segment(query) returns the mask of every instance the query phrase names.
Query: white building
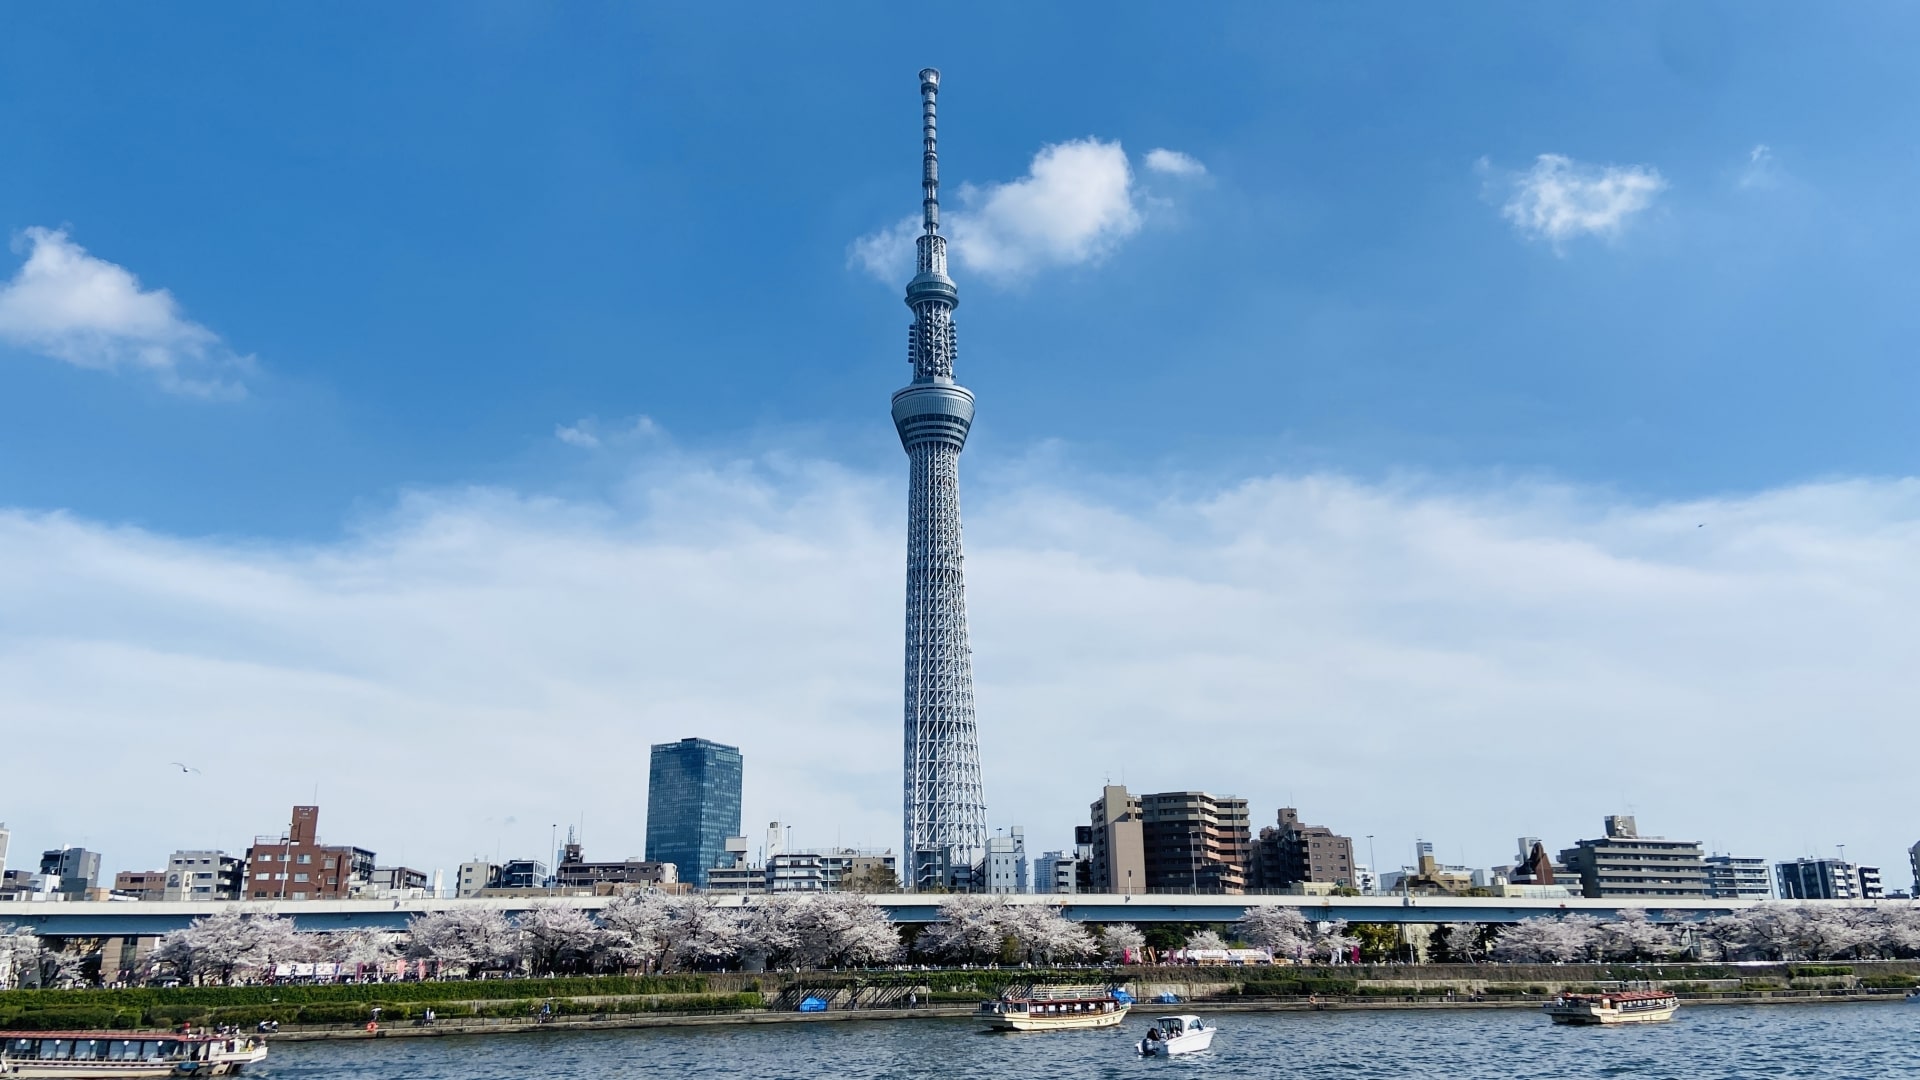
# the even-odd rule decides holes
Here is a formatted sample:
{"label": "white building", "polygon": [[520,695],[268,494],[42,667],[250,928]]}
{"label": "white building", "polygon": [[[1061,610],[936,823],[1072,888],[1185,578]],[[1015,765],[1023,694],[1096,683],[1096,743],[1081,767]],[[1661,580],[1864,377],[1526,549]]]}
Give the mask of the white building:
{"label": "white building", "polygon": [[241,859],[217,850],[180,850],[171,854],[168,860],[163,898],[170,901],[215,900],[232,900],[240,898],[245,888],[245,862]]}
{"label": "white building", "polygon": [[1077,859],[1073,854],[1065,851],[1053,851],[1043,853],[1034,859],[1032,872],[1035,892],[1068,895],[1077,892]]}
{"label": "white building", "polygon": [[989,893],[1025,893],[1030,892],[1027,861],[1025,853],[1023,827],[1011,826],[1004,835],[998,833],[987,841],[984,869],[985,891]]}

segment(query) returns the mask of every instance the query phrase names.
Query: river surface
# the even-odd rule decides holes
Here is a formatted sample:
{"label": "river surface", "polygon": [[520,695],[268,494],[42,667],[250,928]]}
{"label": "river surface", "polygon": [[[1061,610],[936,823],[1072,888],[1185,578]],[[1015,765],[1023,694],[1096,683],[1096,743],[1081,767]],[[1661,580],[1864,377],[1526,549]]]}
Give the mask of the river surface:
{"label": "river surface", "polygon": [[1506,1080],[1611,1077],[1685,1080],[1920,1077],[1920,1006],[1897,1004],[1684,1007],[1672,1023],[1606,1028],[1559,1027],[1530,1010],[1208,1013],[1220,1029],[1211,1052],[1172,1060],[1140,1059],[1131,1050],[1151,1017],[1137,1014],[1118,1030],[1027,1034],[988,1034],[968,1020],[833,1022],[611,1030],[277,1044],[260,1074],[277,1080],[353,1078],[388,1080],[518,1080],[637,1077],[848,1078],[1108,1078],[1112,1077],[1427,1078]]}

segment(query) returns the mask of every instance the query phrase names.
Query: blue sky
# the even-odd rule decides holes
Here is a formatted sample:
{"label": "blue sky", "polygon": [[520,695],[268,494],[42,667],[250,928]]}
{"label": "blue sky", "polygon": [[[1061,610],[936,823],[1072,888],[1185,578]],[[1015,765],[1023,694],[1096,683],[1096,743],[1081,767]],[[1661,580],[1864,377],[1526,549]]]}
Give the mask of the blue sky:
{"label": "blue sky", "polygon": [[[872,601],[843,646],[859,704],[815,702],[884,743],[896,704],[897,523],[905,476],[884,403],[906,376],[900,279],[870,273],[858,247],[917,209],[917,68],[943,68],[942,168],[957,227],[973,226],[975,258],[960,257],[960,376],[981,401],[966,468],[977,633],[1012,623],[1009,567],[1062,555],[1130,582],[1170,574],[1202,592],[1114,617],[1196,625],[1168,649],[1200,666],[1151,689],[1168,703],[1141,730],[1177,717],[1210,667],[1210,602],[1278,571],[1228,565],[1250,537],[1374,550],[1344,528],[1384,504],[1376,540],[1428,525],[1427,510],[1640,565],[1765,576],[1746,597],[1842,576],[1897,599],[1915,534],[1914,199],[1915,14],[1901,7],[1484,4],[1445,11],[1254,5],[1188,10],[977,5],[939,19],[887,5],[741,9],[724,18],[619,5],[7,8],[0,85],[0,220],[15,246],[1,261],[0,486],[20,558],[60,551],[59,565],[18,565],[0,661],[45,672],[46,649],[101,648],[10,706],[37,724],[138,725],[118,702],[162,702],[170,738],[232,738],[334,677],[380,699],[312,723],[417,723],[437,746],[472,715],[452,685],[398,689],[395,655],[351,657],[357,614],[324,641],[292,630],[384,583],[422,604],[432,587],[514,591],[507,563],[456,575],[427,556],[442,536],[535,535],[565,550],[582,536],[655,560],[763,540],[778,552],[869,558],[838,596]],[[655,710],[634,747],[700,719],[747,743],[785,707],[737,702],[715,686],[663,690],[615,649],[586,669],[553,674],[607,717]],[[1911,634],[1878,607],[1833,618],[1846,642],[1813,684],[1857,692],[1858,740],[1882,745],[1911,678],[1882,648]],[[1495,619],[1469,589],[1452,598],[1345,595],[1389,637],[1429,626],[1457,675],[1545,624]],[[1016,774],[989,707],[1040,716],[1039,694],[981,640],[983,738],[1002,740],[1007,812],[1058,833],[1114,761],[1091,762],[1056,801]],[[811,632],[779,588],[737,594],[745,553],[660,619],[736,618]],[[476,671],[566,637],[573,583],[490,612],[518,629],[465,656]],[[1750,675],[1741,658],[1809,644],[1805,626],[1732,650],[1684,708],[1711,740],[1742,719],[1707,706]],[[1599,664],[1618,645],[1540,613],[1574,665],[1609,686],[1660,684],[1650,656]],[[887,749],[856,782],[873,790],[808,824],[890,841]],[[1406,724],[1405,704],[1356,705],[1395,662],[1376,655],[1309,709]],[[269,580],[306,598],[241,617],[185,583]],[[1413,795],[1402,806],[1310,808],[1355,831],[1431,832]],[[1312,724],[1256,677],[1218,715],[1241,726]],[[1445,577],[1461,565],[1386,542],[1354,588],[1420,566]],[[1826,849],[1859,815],[1801,839],[1727,817],[1728,842]],[[1464,858],[1503,857],[1505,836],[1551,830],[1489,809]],[[1581,823],[1666,786],[1597,776]],[[1519,724],[1506,683],[1461,694],[1461,716]],[[1307,522],[1240,512],[1250,494],[1306,491]],[[1771,523],[1725,542],[1691,536],[1702,510]],[[476,820],[564,816],[560,782],[522,811],[464,806]],[[748,815],[797,815],[817,792],[792,779]],[[501,715],[506,727],[551,724],[557,699],[535,694]],[[1674,625],[1650,585],[1627,638]],[[1194,763],[1166,786],[1262,784]],[[158,685],[122,677],[121,648],[150,659]],[[1484,616],[1503,645],[1448,636]],[[1569,675],[1527,709],[1586,691]],[[190,709],[156,685],[218,692]]]}

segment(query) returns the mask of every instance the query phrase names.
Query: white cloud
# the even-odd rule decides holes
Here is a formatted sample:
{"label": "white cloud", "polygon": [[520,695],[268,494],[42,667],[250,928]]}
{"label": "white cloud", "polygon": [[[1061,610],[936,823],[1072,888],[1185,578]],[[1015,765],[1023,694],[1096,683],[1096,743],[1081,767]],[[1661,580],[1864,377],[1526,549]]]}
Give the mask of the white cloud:
{"label": "white cloud", "polygon": [[[1046,267],[1097,263],[1140,228],[1143,221],[1131,168],[1121,144],[1090,138],[1047,145],[1034,156],[1027,175],[1012,181],[981,186],[962,184],[957,188],[957,205],[942,207],[943,230],[949,237],[951,258],[965,270],[991,278],[1015,279]],[[911,271],[914,239],[921,231],[917,215],[853,242],[848,260],[889,283],[898,283]]]}
{"label": "white cloud", "polygon": [[1738,183],[1741,188],[1753,189],[1774,187],[1778,182],[1777,164],[1771,148],[1765,143],[1754,145],[1747,155],[1748,160],[1740,175]]}
{"label": "white cloud", "polygon": [[1206,175],[1207,170],[1203,164],[1191,156],[1181,152],[1163,148],[1156,148],[1148,152],[1144,159],[1146,167],[1150,170],[1174,176],[1189,177]]}
{"label": "white cloud", "polygon": [[570,445],[582,448],[598,448],[601,444],[601,439],[592,430],[594,425],[590,419],[584,419],[570,425],[556,425],[555,435],[559,440]]}
{"label": "white cloud", "polygon": [[616,425],[610,430],[595,417],[585,417],[571,424],[556,425],[555,437],[564,443],[584,449],[595,449],[607,444],[624,444],[635,440],[664,434],[663,429],[647,415],[641,415],[623,425]]}
{"label": "white cloud", "polygon": [[922,231],[922,222],[918,214],[904,218],[892,226],[856,239],[849,247],[848,266],[857,266],[876,278],[889,284],[903,284],[912,275],[915,258],[915,241]]}
{"label": "white cloud", "polygon": [[[1844,842],[1865,861],[1899,866],[1908,826],[1860,804],[1860,790],[1899,790],[1920,747],[1910,703],[1920,699],[1920,481],[1836,482],[1688,503],[1634,503],[1597,491],[1523,486],[1477,490],[1281,475],[1134,510],[1020,479],[977,473],[969,489],[967,567],[988,797],[994,824],[1022,824],[1038,849],[1064,845],[1105,775],[1142,790],[1204,788],[1248,796],[1263,820],[1283,803],[1354,835],[1375,834],[1389,866],[1416,834],[1479,866],[1503,857],[1518,834],[1566,843],[1631,805],[1647,830],[1770,858]],[[898,844],[901,481],[802,461],[709,461],[661,453],[595,502],[479,490],[420,495],[335,542],[304,545],[181,539],[54,514],[0,512],[0,714],[14,733],[45,733],[7,779],[17,849],[85,841],[121,867],[149,866],[178,845],[242,846],[320,788],[323,833],[409,865],[450,868],[460,857],[542,851],[550,822],[584,821],[590,854],[642,854],[647,745],[695,734],[741,744],[747,756],[746,822],[790,821],[802,843]],[[87,746],[88,799],[73,801],[71,771],[48,766],[56,745]],[[192,755],[197,778],[156,766],[155,737]]]}
{"label": "white cloud", "polygon": [[245,393],[235,376],[250,367],[251,359],[235,356],[210,329],[188,319],[166,289],[143,289],[134,273],[90,254],[63,231],[32,226],[16,239],[15,250],[25,249],[27,257],[17,274],[0,289],[0,341],[86,368],[112,371],[133,370],[148,373],[171,391],[199,396],[234,397]]}
{"label": "white cloud", "polygon": [[1547,239],[1559,253],[1566,242],[1585,234],[1611,239],[1618,236],[1627,220],[1651,206],[1655,196],[1669,185],[1657,170],[1650,166],[1599,166],[1575,161],[1559,154],[1541,154],[1531,169],[1505,178],[1510,190],[1501,212],[1525,237]]}

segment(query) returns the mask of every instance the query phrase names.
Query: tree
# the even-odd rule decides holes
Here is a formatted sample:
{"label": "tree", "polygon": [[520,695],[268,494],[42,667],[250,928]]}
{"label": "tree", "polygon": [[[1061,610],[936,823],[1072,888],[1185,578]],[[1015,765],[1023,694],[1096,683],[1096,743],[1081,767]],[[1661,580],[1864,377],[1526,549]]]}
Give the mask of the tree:
{"label": "tree", "polygon": [[1066,918],[1058,908],[1038,905],[1010,906],[1005,927],[1006,935],[1017,943],[1016,950],[1031,962],[1050,964],[1065,960],[1085,959],[1098,953],[1098,945],[1093,936],[1084,925]]}
{"label": "tree", "polygon": [[578,973],[588,970],[598,949],[600,929],[586,913],[577,908],[553,905],[537,905],[518,917],[514,925],[524,937],[524,953],[534,974]]}
{"label": "tree", "polygon": [[1298,961],[1305,958],[1312,946],[1313,932],[1306,919],[1295,909],[1286,907],[1261,906],[1249,908],[1235,926],[1236,935],[1254,946],[1266,950],[1277,957],[1284,957]]}
{"label": "tree", "polygon": [[1343,920],[1335,920],[1316,926],[1317,938],[1315,945],[1315,951],[1325,953],[1329,962],[1344,962],[1361,943],[1359,938],[1346,934],[1347,923]]}
{"label": "tree", "polygon": [[670,897],[656,890],[616,898],[601,911],[600,965],[623,971],[638,969],[643,972],[662,963],[669,949],[673,905]]}
{"label": "tree", "polygon": [[320,953],[333,962],[356,967],[378,967],[399,956],[402,950],[399,935],[389,931],[363,928],[320,935]]}
{"label": "tree", "polygon": [[672,905],[668,933],[671,955],[676,962],[692,967],[723,968],[738,959],[745,941],[741,920],[735,912],[720,907],[709,895],[675,897]]}
{"label": "tree", "polygon": [[472,978],[484,971],[510,971],[520,966],[521,935],[504,913],[495,909],[459,907],[425,914],[409,922],[408,957],[431,960],[440,966],[461,969],[466,977]]}
{"label": "tree", "polygon": [[1145,936],[1134,924],[1120,923],[1106,926],[1100,936],[1100,945],[1102,956],[1116,962],[1124,962],[1130,952],[1136,956],[1145,946]]}
{"label": "tree", "polygon": [[1575,913],[1559,918],[1544,916],[1527,919],[1502,929],[1494,943],[1493,954],[1496,959],[1509,962],[1566,962],[1589,956],[1598,941],[1594,930],[1600,920],[1582,913]]}
{"label": "tree", "polygon": [[812,967],[866,966],[892,961],[903,949],[899,932],[883,910],[860,894],[843,892],[818,895],[812,898],[797,912],[798,960]]}
{"label": "tree", "polygon": [[1675,949],[1675,935],[1670,929],[1649,922],[1644,911],[1630,909],[1621,912],[1616,920],[1604,923],[1595,928],[1598,955],[1603,959],[1628,961],[1666,958]]}
{"label": "tree", "polygon": [[1436,935],[1435,942],[1442,954],[1443,962],[1466,963],[1476,962],[1486,954],[1486,928],[1477,923],[1451,923],[1443,927],[1441,933]]}
{"label": "tree", "polygon": [[796,966],[802,949],[801,910],[807,903],[806,898],[796,893],[773,893],[749,898],[737,916],[741,933],[740,954],[743,959],[752,958],[773,969]]}
{"label": "tree", "polygon": [[29,928],[10,925],[0,930],[0,989],[37,987],[45,985],[43,963],[47,952],[39,936]]}
{"label": "tree", "polygon": [[1401,930],[1396,924],[1374,923],[1355,923],[1349,925],[1346,932],[1358,941],[1362,960],[1369,962],[1391,962],[1403,958],[1402,937]]}
{"label": "tree", "polygon": [[916,948],[931,956],[975,962],[998,955],[1008,935],[1009,904],[1004,897],[978,894],[954,894],[940,904],[940,920],[928,926],[916,941]]}
{"label": "tree", "polygon": [[1186,949],[1225,950],[1228,946],[1227,941],[1217,932],[1211,929],[1205,929],[1191,936],[1186,943]]}

